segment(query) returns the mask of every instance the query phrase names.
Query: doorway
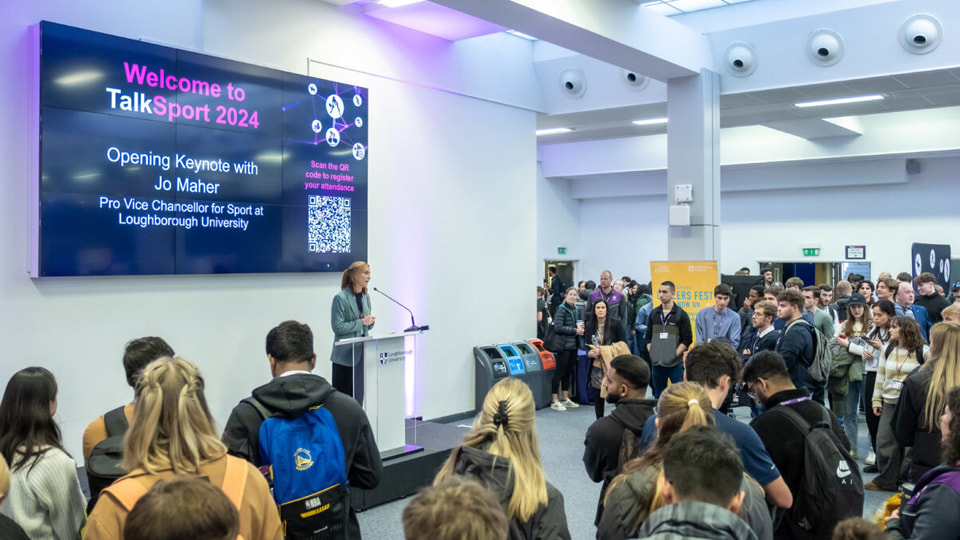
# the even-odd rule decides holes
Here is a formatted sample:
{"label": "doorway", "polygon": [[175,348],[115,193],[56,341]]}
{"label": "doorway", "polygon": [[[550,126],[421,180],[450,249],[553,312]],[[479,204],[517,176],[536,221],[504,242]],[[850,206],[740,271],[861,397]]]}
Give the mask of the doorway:
{"label": "doorway", "polygon": [[832,286],[852,272],[863,275],[867,279],[871,279],[870,262],[819,262],[815,263],[797,262],[760,262],[760,268],[769,267],[773,269],[775,282],[783,283],[791,277],[799,277],[807,285],[818,285],[826,283]]}
{"label": "doorway", "polygon": [[553,260],[555,261],[546,260],[542,269],[543,280],[549,280],[549,275],[548,268],[552,266],[556,267],[557,271],[557,277],[563,284],[565,289],[566,287],[575,286],[574,278],[575,266],[576,261],[568,261],[570,260],[561,261]]}

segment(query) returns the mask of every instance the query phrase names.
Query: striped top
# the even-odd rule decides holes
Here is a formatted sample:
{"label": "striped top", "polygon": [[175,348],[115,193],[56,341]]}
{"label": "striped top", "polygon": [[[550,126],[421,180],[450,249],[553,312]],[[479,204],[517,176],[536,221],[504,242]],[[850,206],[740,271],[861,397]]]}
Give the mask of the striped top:
{"label": "striped top", "polygon": [[[893,405],[897,403],[902,388],[903,380],[915,369],[920,365],[917,358],[915,350],[908,350],[897,347],[890,351],[889,357],[886,353],[883,349],[877,368],[877,375],[872,403],[874,407],[879,407],[883,404]],[[929,347],[924,344],[923,349],[924,358],[928,357]]]}

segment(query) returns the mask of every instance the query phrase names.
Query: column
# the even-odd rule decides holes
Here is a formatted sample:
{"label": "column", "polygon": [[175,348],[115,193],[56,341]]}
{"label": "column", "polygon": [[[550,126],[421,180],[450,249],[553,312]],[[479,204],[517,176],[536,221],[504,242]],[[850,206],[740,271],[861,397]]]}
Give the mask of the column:
{"label": "column", "polygon": [[720,119],[719,108],[720,80],[718,74],[704,69],[698,76],[669,79],[668,84],[668,135],[667,204],[674,205],[674,190],[676,185],[689,184],[693,186],[693,201],[690,205],[691,227],[668,226],[668,258],[672,261],[695,260],[720,260],[720,168],[719,145]]}

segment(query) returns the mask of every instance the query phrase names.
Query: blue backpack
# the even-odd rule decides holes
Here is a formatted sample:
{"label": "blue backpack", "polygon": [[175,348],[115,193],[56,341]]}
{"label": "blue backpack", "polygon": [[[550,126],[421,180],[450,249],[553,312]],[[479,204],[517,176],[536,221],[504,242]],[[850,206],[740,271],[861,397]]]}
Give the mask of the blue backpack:
{"label": "blue backpack", "polygon": [[321,405],[313,407],[297,418],[269,416],[261,424],[259,435],[261,465],[270,467],[270,478],[274,498],[278,505],[285,539],[290,540],[322,540],[346,538],[346,529],[349,516],[349,496],[345,465],[345,454],[338,429],[329,410]]}

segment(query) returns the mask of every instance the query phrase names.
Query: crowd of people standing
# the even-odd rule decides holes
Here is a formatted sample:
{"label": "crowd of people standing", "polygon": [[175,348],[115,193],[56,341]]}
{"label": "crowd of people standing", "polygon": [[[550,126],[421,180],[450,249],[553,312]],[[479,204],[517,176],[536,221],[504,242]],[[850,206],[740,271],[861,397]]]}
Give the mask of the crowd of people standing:
{"label": "crowd of people standing", "polygon": [[[713,288],[714,305],[697,311],[694,322],[675,300],[678,285],[668,279],[656,284],[657,306],[650,287],[603,271],[598,286],[565,287],[557,280],[538,290],[538,323],[557,355],[551,408],[560,412],[575,406],[570,383],[582,350],[596,418],[585,433],[583,461],[588,478],[603,483],[594,522],[598,538],[827,538],[837,530],[871,533],[868,524],[845,520],[863,515],[863,489],[894,492],[914,486],[884,525],[892,538],[953,538],[960,522],[960,370],[960,282],[950,287],[950,299],[938,293],[932,274],[880,276],[875,284],[855,274],[836,284],[811,286],[791,277],[782,286],[763,275],[736,310],[732,288],[722,282]],[[342,498],[316,512],[286,513],[273,492],[282,480],[269,461],[273,421],[294,420],[315,412],[337,435],[344,484],[368,490],[377,486],[384,474],[380,454],[359,398],[357,379],[363,363],[350,348],[335,344],[329,359],[335,364],[333,384],[312,373],[317,359],[309,326],[288,320],[267,332],[265,350],[272,378],[235,406],[219,435],[205,397],[206,384],[200,370],[158,337],[137,338],[126,345],[122,363],[135,400],[92,421],[83,437],[83,459],[87,465],[113,436],[114,419],[122,418],[120,476],[88,503],[81,490],[74,460],[65,449],[56,420],[58,385],[52,373],[41,367],[21,368],[6,384],[0,407],[0,538],[128,538],[166,540],[174,538],[298,540],[294,520],[338,507],[337,538],[361,538],[357,516]],[[541,461],[533,393],[521,379],[507,377],[488,391],[469,431],[449,455],[429,487],[421,491],[402,512],[407,538],[570,539],[563,494],[546,476]],[[365,336],[375,322],[367,292],[370,266],[359,262],[348,269],[331,308],[331,330],[340,337]],[[860,409],[866,416],[871,451],[864,458],[857,453]],[[752,407],[749,425],[727,415],[734,402]],[[297,470],[309,470],[315,457],[296,448]],[[864,484],[861,471],[878,473]]]}

